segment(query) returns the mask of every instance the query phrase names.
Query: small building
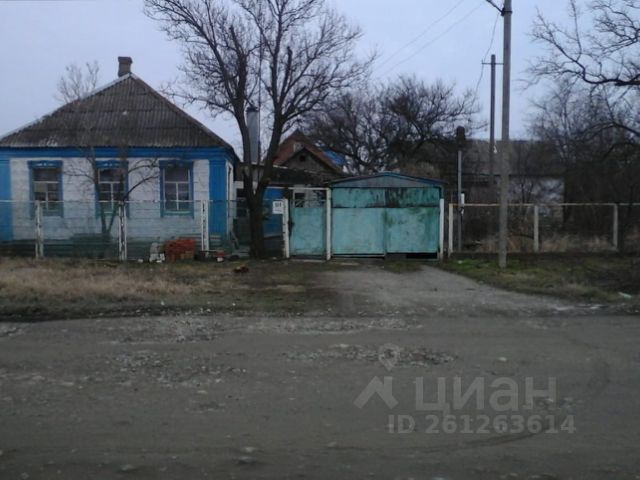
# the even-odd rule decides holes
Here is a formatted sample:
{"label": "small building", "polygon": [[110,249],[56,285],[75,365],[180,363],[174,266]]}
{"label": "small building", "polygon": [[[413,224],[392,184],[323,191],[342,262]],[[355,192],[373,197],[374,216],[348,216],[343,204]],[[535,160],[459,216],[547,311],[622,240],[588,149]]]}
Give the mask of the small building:
{"label": "small building", "polygon": [[296,130],[281,143],[274,159],[274,166],[283,168],[290,170],[313,175],[316,184],[320,184],[329,181],[343,177],[344,158],[334,152],[322,148],[318,146],[299,130]]}
{"label": "small building", "polygon": [[[117,228],[113,228],[114,205],[127,202],[127,231],[130,238],[147,244],[181,236],[199,237],[204,219],[211,236],[226,237],[233,221],[227,203],[234,198],[233,180],[236,157],[229,144],[168,100],[132,72],[130,57],[119,57],[118,79],[84,97],[69,103],[30,124],[0,138],[0,242],[21,242],[34,238],[34,208],[37,201],[40,210],[45,242],[62,242],[73,247],[75,243],[91,237],[118,236]],[[199,218],[206,211],[209,218]]]}
{"label": "small building", "polygon": [[[270,175],[270,182],[264,194],[265,212],[264,234],[267,242],[267,249],[282,251],[282,215],[273,213],[272,206],[274,201],[280,201],[284,198],[301,201],[314,198],[314,188],[324,187],[326,182],[343,178],[348,175],[342,171],[346,160],[340,155],[317,145],[300,130],[296,130],[282,141],[276,153]],[[241,241],[248,242],[249,236],[249,222],[248,213],[244,204],[244,183],[239,179],[236,183],[236,196],[238,200],[234,230]],[[255,178],[259,178],[262,174],[264,165],[254,165]],[[241,178],[240,165],[236,177]]]}
{"label": "small building", "polygon": [[[292,202],[290,210],[290,251],[291,255],[362,256],[384,256],[392,254],[435,256],[442,253],[443,241],[443,182],[436,180],[384,172],[376,174],[337,180],[329,183],[330,197],[324,200],[318,198],[309,202]],[[331,225],[328,233],[326,225]]]}

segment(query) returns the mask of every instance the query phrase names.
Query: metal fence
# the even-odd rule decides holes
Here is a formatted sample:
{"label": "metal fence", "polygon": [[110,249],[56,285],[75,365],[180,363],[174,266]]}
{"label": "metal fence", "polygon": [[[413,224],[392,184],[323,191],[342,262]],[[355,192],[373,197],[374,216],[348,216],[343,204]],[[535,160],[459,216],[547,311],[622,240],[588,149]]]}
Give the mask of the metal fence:
{"label": "metal fence", "polygon": [[[508,251],[513,252],[585,252],[640,251],[640,204],[584,203],[556,203],[552,204],[508,204]],[[497,252],[498,238],[498,222],[499,204],[465,204],[461,212],[456,204],[451,203],[447,214],[448,244],[448,252],[463,252],[492,253]],[[457,230],[459,221],[462,225],[462,244],[457,241]]]}
{"label": "metal fence", "polygon": [[[203,201],[187,202],[169,209],[159,201],[127,202],[123,204],[99,204],[95,202],[68,201],[55,203],[0,201],[0,255],[15,255],[45,257],[57,256],[108,259],[148,260],[152,251],[156,251],[171,240],[190,239],[195,241],[197,251],[206,254],[223,251],[225,255],[248,256],[250,240],[249,211],[243,200],[229,202]],[[509,204],[508,248],[510,252],[583,252],[640,251],[640,204],[582,203],[552,204]],[[483,253],[497,253],[499,205],[495,204],[465,204],[461,217],[456,204],[450,203],[444,229],[448,252]],[[282,253],[284,245],[282,213],[274,213],[273,200],[265,200],[263,207],[263,225],[267,251],[276,256]],[[457,223],[462,217],[462,244],[457,242]]]}
{"label": "metal fence", "polygon": [[[148,260],[152,252],[160,250],[169,241],[179,239],[195,240],[197,253],[210,256],[222,251],[226,255],[247,256],[249,252],[250,234],[248,208],[243,200],[233,201],[194,201],[168,205],[158,201],[135,201],[120,203],[100,203],[93,201],[35,202],[0,201],[0,254],[45,257],[54,256],[128,260]],[[265,236],[268,248],[275,252],[282,252],[282,216],[273,214],[272,200],[264,201],[263,211]]]}

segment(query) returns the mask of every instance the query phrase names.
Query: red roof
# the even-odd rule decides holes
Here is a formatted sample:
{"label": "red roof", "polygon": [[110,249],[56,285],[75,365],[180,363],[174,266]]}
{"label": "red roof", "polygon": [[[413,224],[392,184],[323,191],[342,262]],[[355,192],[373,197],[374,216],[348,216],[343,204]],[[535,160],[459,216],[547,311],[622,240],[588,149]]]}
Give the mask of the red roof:
{"label": "red roof", "polygon": [[342,173],[341,168],[333,163],[333,161],[304,134],[300,130],[296,130],[281,143],[274,160],[274,165],[279,166],[283,166],[297,153],[302,149],[306,150],[318,161],[331,170],[337,173]]}

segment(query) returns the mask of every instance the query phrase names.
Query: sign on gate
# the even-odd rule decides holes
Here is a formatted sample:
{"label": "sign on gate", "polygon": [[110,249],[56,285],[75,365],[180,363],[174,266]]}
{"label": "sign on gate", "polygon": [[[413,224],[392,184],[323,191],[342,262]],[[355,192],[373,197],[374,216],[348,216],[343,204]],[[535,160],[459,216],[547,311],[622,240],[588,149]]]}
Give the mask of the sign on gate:
{"label": "sign on gate", "polygon": [[284,214],[284,201],[280,200],[276,200],[272,202],[272,214],[276,215],[280,215]]}

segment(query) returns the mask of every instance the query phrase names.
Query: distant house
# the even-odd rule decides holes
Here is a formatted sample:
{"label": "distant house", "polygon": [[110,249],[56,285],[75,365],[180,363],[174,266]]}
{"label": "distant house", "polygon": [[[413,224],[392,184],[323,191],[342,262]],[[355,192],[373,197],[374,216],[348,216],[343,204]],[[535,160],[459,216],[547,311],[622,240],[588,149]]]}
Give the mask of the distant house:
{"label": "distant house", "polygon": [[[551,203],[564,201],[566,169],[552,147],[545,143],[527,140],[512,140],[509,171],[510,187],[509,195],[511,203]],[[473,140],[468,142],[467,146],[463,153],[462,172],[463,191],[466,203],[491,203],[497,201],[498,187],[500,172],[499,157],[496,150],[492,163],[489,154],[489,142],[485,140]],[[424,151],[424,160],[420,162],[413,162],[401,165],[400,172],[411,175],[432,176],[443,179],[451,187],[447,189],[448,201],[457,202],[457,152],[453,149]]]}
{"label": "distant house", "polygon": [[329,150],[321,148],[315,144],[299,130],[296,130],[282,142],[279,148],[274,161],[274,166],[301,173],[306,173],[313,178],[315,183],[319,184],[328,181],[338,179],[344,176],[343,170],[344,160],[341,156]]}
{"label": "distant house", "polygon": [[[343,171],[345,159],[336,153],[318,146],[300,131],[296,130],[282,141],[276,155],[271,172],[269,186],[265,192],[265,221],[264,230],[266,238],[280,237],[282,233],[282,220],[281,215],[272,213],[271,203],[286,197],[292,200],[297,199],[301,201],[323,197],[327,182],[343,178],[347,176]],[[248,213],[242,206],[245,195],[243,181],[236,181],[236,196],[239,201],[235,222],[236,227],[234,230],[244,242],[249,236]],[[263,165],[255,165],[256,177],[261,175]]]}
{"label": "distant house", "polygon": [[[296,130],[281,143],[275,158],[271,186],[271,197],[277,197],[288,196],[291,201],[312,201],[319,196],[323,198],[324,192],[315,192],[309,189],[326,187],[328,182],[342,179],[349,176],[345,171],[345,159],[340,155],[317,145],[300,130]],[[285,189],[289,189],[289,193],[283,193]]]}
{"label": "distant house", "polygon": [[30,124],[0,138],[0,242],[33,238],[33,210],[36,200],[44,213],[43,224],[46,239],[67,239],[79,235],[99,234],[104,228],[99,218],[105,207],[123,200],[130,202],[127,208],[129,237],[153,241],[199,232],[197,207],[205,200],[209,206],[209,234],[225,236],[232,222],[227,210],[227,201],[234,198],[233,174],[236,157],[229,144],[168,100],[131,72],[132,59],[119,56],[118,79],[80,99],[69,103]]}
{"label": "distant house", "polygon": [[[551,203],[563,201],[565,172],[562,164],[559,160],[554,149],[542,142],[526,140],[512,140],[509,167],[510,190],[509,195],[511,203]],[[492,199],[492,192],[496,192],[500,174],[499,156],[494,154],[494,166],[489,163],[489,142],[477,140],[471,142],[465,154],[467,167],[465,172],[463,166],[463,180],[470,192],[470,202],[481,202]]]}

